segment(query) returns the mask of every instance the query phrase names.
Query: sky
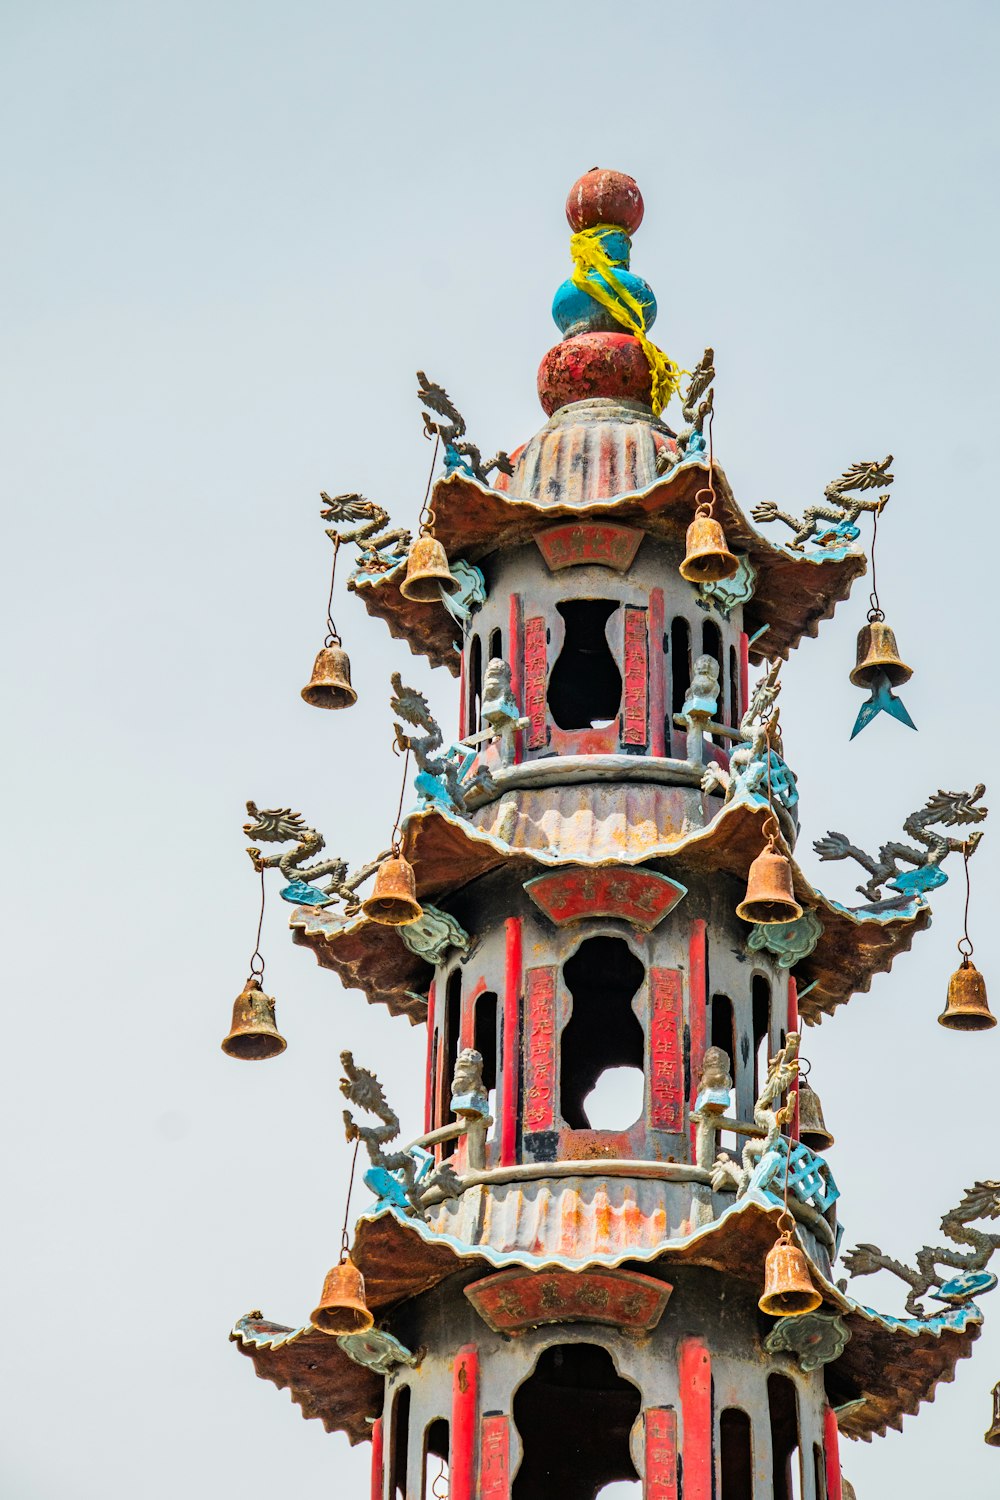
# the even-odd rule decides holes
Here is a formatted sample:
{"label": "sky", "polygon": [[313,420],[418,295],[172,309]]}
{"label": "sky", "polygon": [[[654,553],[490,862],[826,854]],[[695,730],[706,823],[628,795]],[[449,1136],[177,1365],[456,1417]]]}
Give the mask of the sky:
{"label": "sky", "polygon": [[[298,808],[354,866],[384,847],[400,789],[387,700],[392,669],[426,692],[444,724],[458,713],[455,681],[415,660],[339,586],[337,615],[361,696],[350,714],[317,714],[298,697],[321,639],[330,559],[317,492],[359,489],[412,526],[427,476],[414,370],[447,385],[484,452],[523,443],[543,422],[534,389],[537,361],[558,336],[547,309],[569,267],[563,201],[572,181],[596,162],[633,173],[647,201],[632,265],[657,291],[657,341],[685,366],[716,348],[716,453],[745,509],[767,497],[798,511],[851,462],[894,453],[896,480],[879,532],[879,594],[915,677],[902,692],[919,734],[883,718],[849,744],[860,695],[848,682],[865,587],[788,664],[782,707],[786,749],[802,788],[801,861],[828,895],[853,899],[852,868],[817,864],[810,843],[830,827],[877,848],[932,791],[991,782],[999,727],[991,658],[996,578],[995,478],[999,121],[995,103],[1000,17],[991,3],[724,3],[343,5],[336,0],[87,0],[0,4],[0,131],[5,229],[0,239],[0,458],[6,778],[4,1176],[1,1492],[6,1500],[166,1500],[175,1496],[367,1495],[368,1454],[301,1413],[226,1342],[234,1319],[253,1307],[290,1326],[304,1320],[337,1253],[347,1170],[336,1078],[342,1048],[378,1071],[405,1125],[419,1126],[422,1038],[293,948],[273,885],[264,928],[267,979],[289,1050],[267,1066],[241,1066],[219,1051],[255,935],[257,889],[241,832],[246,799]],[[830,1126],[846,1233],[908,1259],[975,1178],[1000,1176],[995,1107],[1000,1034],[952,1034],[936,1026],[961,929],[961,879],[935,894],[935,924],[893,970],[803,1041]],[[843,1449],[860,1500],[898,1491],[926,1500],[955,1484],[976,1500],[1000,1489],[1000,1454],[982,1444],[1000,1364],[1000,1297],[972,1357],[901,1435]],[[990,829],[972,867],[975,957],[1000,1003],[1000,833]],[[859,1289],[885,1311],[900,1312],[900,1284],[880,1275]]]}

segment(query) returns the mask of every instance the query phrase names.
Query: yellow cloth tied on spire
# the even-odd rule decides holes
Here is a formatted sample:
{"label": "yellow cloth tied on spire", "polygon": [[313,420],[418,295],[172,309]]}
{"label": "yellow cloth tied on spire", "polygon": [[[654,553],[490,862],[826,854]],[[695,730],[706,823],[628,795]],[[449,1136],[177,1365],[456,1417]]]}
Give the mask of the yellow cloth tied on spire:
{"label": "yellow cloth tied on spire", "polygon": [[616,267],[604,250],[603,240],[608,231],[621,232],[616,226],[598,225],[571,235],[570,251],[574,264],[571,280],[575,286],[606,308],[623,328],[637,339],[649,364],[651,375],[651,406],[658,416],[679,389],[684,371],[650,340],[647,334],[644,307],[618,277]]}

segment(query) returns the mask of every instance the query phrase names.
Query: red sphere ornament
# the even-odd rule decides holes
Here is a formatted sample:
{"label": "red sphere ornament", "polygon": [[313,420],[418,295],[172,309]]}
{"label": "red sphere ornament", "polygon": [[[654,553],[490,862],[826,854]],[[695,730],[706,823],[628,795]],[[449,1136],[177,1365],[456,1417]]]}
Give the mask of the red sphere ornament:
{"label": "red sphere ornament", "polygon": [[631,236],[639,227],[643,219],[644,207],[642,196],[636,181],[626,174],[608,169],[593,168],[579,179],[571,188],[566,204],[566,216],[571,227],[576,233],[603,224],[619,226]]}
{"label": "red sphere ornament", "polygon": [[542,359],[538,374],[538,395],[547,416],[573,402],[600,397],[636,401],[648,406],[651,398],[651,374],[649,365],[641,346],[633,336],[625,333],[589,332],[571,337],[554,346]]}

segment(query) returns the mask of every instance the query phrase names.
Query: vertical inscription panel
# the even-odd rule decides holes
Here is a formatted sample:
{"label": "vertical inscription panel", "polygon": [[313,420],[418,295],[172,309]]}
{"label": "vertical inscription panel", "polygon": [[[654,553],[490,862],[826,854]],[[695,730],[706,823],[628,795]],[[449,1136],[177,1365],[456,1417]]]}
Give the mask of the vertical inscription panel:
{"label": "vertical inscription panel", "polygon": [[546,694],[547,660],[546,625],[544,618],[535,616],[526,620],[524,630],[524,713],[530,720],[527,732],[528,748],[535,749],[544,747],[546,740]]}
{"label": "vertical inscription panel", "polygon": [[648,742],[648,681],[649,675],[646,609],[626,605],[624,612],[624,713],[623,744],[631,746],[645,747]]}
{"label": "vertical inscription panel", "polygon": [[481,1452],[482,1458],[480,1500],[510,1500],[510,1445],[508,1417],[497,1414],[488,1414],[482,1419]]}
{"label": "vertical inscription panel", "polygon": [[645,1415],[645,1471],[644,1500],[678,1500],[677,1463],[677,1422],[675,1410],[669,1408],[649,1408]]}
{"label": "vertical inscription panel", "polygon": [[525,1072],[525,1093],[523,1127],[527,1133],[554,1129],[555,1102],[555,1027],[556,968],[552,967],[530,969],[527,973],[524,1034],[526,1039]]}
{"label": "vertical inscription panel", "polygon": [[650,1127],[678,1134],[683,1128],[684,1061],[683,1056],[683,980],[679,970],[653,969],[650,973]]}

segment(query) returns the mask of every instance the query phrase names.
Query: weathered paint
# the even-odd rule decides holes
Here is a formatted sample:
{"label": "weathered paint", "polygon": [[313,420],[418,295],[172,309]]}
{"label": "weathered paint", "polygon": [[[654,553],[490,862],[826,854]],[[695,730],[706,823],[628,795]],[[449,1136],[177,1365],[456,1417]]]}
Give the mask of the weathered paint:
{"label": "weathered paint", "polygon": [[546,742],[547,631],[545,619],[541,616],[533,616],[525,622],[524,647],[524,712],[530,721],[527,731],[527,745],[529,749],[542,748]]}
{"label": "weathered paint", "polygon": [[[788,1032],[799,1032],[799,1022],[797,992],[797,985],[795,979],[789,974],[788,983],[787,1001],[788,1021]],[[796,1086],[794,1097],[794,1112],[791,1124],[791,1134],[793,1140],[798,1141],[800,1134],[800,1105],[798,1089]]]}
{"label": "weathered paint", "polygon": [[712,1447],[713,1426],[711,1361],[708,1349],[700,1339],[691,1336],[681,1342],[678,1355],[678,1367],[682,1436],[681,1444],[684,1500],[712,1500],[714,1469]]}
{"label": "weathered paint", "polygon": [[653,1407],[645,1412],[645,1465],[644,1500],[678,1500],[677,1447],[677,1419],[675,1410],[668,1407]]}
{"label": "weathered paint", "polygon": [[827,1406],[824,1412],[824,1453],[827,1495],[825,1500],[842,1500],[841,1466],[839,1452],[839,1431],[836,1413],[831,1407]]}
{"label": "weathered paint", "polygon": [[556,969],[551,966],[527,969],[525,989],[525,1072],[523,1118],[523,1130],[534,1132],[552,1130],[555,1121],[556,1053]]}
{"label": "weathered paint", "polygon": [[[517,593],[512,592],[509,599],[507,659],[511,669],[511,692],[516,702],[522,703],[523,679],[522,663],[523,653],[523,610],[521,596]],[[517,731],[515,735],[514,764],[519,764],[523,758],[523,731]]]}
{"label": "weathered paint", "polygon": [[[690,1076],[689,1109],[694,1110],[707,1040],[707,932],[705,920],[696,919],[692,922],[689,941],[688,1012],[689,1042],[688,1061]],[[694,1161],[694,1126],[691,1130],[691,1160]]]}
{"label": "weathered paint", "polygon": [[666,757],[665,692],[666,663],[663,646],[665,623],[664,591],[658,587],[651,589],[649,596],[649,674],[650,753],[654,756]]}
{"label": "weathered paint", "polygon": [[739,648],[739,706],[740,716],[746,713],[750,701],[749,688],[749,636],[745,631],[740,633]]}
{"label": "weathered paint", "polygon": [[650,998],[649,1053],[649,1097],[650,1127],[677,1134],[683,1127],[684,1087],[683,1023],[683,989],[682,976],[678,970],[653,969],[649,976]]}
{"label": "weathered paint", "polygon": [[425,1080],[424,1125],[425,1134],[434,1128],[434,1102],[436,1097],[435,1086],[437,1035],[437,1025],[435,1009],[435,982],[431,981],[428,996],[427,1039]]}
{"label": "weathered paint", "polygon": [[382,1500],[384,1485],[384,1421],[383,1417],[377,1417],[372,1426],[371,1483],[371,1500]]}
{"label": "weathered paint", "polygon": [[613,866],[592,870],[577,867],[554,874],[540,876],[526,883],[525,890],[540,909],[557,926],[578,921],[584,918],[612,918],[626,921],[643,930],[652,930],[686,894],[685,888],[668,877],[643,869],[632,869]]}
{"label": "weathered paint", "polygon": [[501,1103],[500,1128],[500,1165],[512,1165],[516,1159],[517,1141],[518,1067],[520,1044],[520,1010],[522,974],[522,923],[520,917],[510,917],[505,922],[505,962],[503,1000],[502,1068],[500,1081]]}
{"label": "weathered paint", "polygon": [[631,566],[643,538],[643,532],[638,529],[597,522],[582,524],[568,522],[537,533],[534,539],[549,570],[555,572],[571,566],[590,563],[625,573]]}
{"label": "weathered paint", "polygon": [[628,746],[645,747],[648,742],[648,685],[649,663],[646,610],[633,606],[626,606],[624,612],[624,662],[623,743]]}
{"label": "weathered paint", "polygon": [[488,1413],[483,1417],[481,1431],[481,1500],[510,1500],[510,1434],[508,1417],[498,1413]]}
{"label": "weathered paint", "polygon": [[669,1283],[636,1272],[621,1270],[549,1271],[513,1270],[490,1276],[465,1287],[465,1294],[489,1328],[496,1332],[515,1333],[546,1324],[569,1323],[604,1324],[646,1333],[658,1324],[673,1289]]}
{"label": "weathered paint", "polygon": [[452,1405],[450,1463],[449,1468],[449,1500],[477,1500],[476,1467],[476,1436],[479,1384],[479,1369],[477,1348],[472,1344],[461,1347],[455,1356],[452,1387]]}

